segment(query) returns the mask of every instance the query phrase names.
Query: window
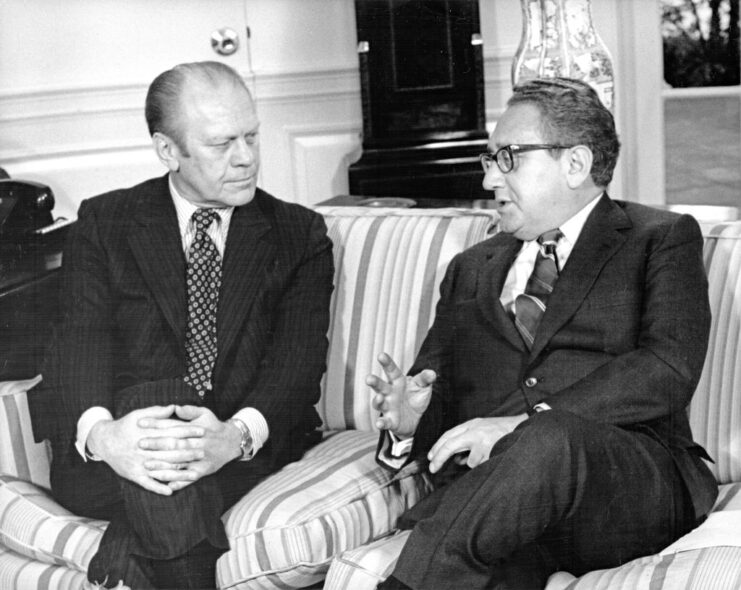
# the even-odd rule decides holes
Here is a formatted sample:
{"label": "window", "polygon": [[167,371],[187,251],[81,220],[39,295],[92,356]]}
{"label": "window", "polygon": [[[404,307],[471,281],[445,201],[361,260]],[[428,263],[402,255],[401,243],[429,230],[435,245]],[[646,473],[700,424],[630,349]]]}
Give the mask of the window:
{"label": "window", "polygon": [[739,0],[659,0],[661,12],[661,30],[663,50],[663,87],[662,92],[664,119],[665,180],[666,204],[741,205],[741,87],[738,82],[741,63],[739,56]]}

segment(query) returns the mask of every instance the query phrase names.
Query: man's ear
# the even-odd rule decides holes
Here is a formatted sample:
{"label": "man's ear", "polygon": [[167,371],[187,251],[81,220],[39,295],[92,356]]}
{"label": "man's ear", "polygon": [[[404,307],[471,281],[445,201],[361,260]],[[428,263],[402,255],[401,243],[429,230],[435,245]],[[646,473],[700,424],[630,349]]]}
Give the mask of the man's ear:
{"label": "man's ear", "polygon": [[177,172],[180,166],[179,162],[180,152],[178,147],[170,137],[160,132],[155,132],[152,137],[153,146],[156,153],[161,162],[172,172]]}
{"label": "man's ear", "polygon": [[590,148],[584,145],[577,145],[567,150],[567,158],[566,162],[567,170],[567,182],[569,187],[573,189],[580,187],[584,182],[590,178],[591,169],[593,161],[593,154]]}

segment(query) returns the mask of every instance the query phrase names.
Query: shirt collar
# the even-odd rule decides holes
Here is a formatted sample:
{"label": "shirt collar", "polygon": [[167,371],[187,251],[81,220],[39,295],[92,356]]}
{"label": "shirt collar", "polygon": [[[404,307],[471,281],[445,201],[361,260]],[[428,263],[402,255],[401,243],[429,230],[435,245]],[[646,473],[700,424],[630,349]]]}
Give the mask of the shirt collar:
{"label": "shirt collar", "polygon": [[[172,180],[172,175],[168,175],[168,182],[172,200],[176,211],[181,236],[185,235],[193,213],[199,208],[181,195],[176,188]],[[213,208],[219,217],[219,222],[224,221],[224,215],[230,217],[234,207],[226,207],[222,208]]]}
{"label": "shirt collar", "polygon": [[559,227],[566,240],[572,245],[576,244],[585,223],[588,217],[604,193],[601,193],[588,203],[572,217],[565,222]]}

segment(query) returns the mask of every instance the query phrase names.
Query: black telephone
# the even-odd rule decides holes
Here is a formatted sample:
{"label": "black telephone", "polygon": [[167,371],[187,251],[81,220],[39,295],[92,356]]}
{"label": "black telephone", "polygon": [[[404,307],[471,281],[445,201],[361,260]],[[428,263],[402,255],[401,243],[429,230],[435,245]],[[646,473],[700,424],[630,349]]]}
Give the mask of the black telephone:
{"label": "black telephone", "polygon": [[0,180],[0,243],[5,244],[18,244],[31,240],[38,235],[39,231],[53,224],[52,210],[54,206],[54,198],[52,190],[47,186],[37,182],[17,180],[6,178]]}

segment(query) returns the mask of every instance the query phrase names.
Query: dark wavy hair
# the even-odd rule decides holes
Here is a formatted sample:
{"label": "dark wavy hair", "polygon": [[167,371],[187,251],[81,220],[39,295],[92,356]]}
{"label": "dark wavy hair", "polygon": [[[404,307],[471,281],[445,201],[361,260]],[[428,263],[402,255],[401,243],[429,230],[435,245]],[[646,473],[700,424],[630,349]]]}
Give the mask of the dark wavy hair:
{"label": "dark wavy hair", "polygon": [[251,95],[244,81],[234,69],[220,62],[212,61],[197,62],[180,64],[158,75],[149,86],[145,102],[145,117],[150,135],[160,132],[172,138],[181,150],[188,156],[184,139],[184,126],[180,118],[180,100],[185,84],[191,81],[204,83],[214,87],[220,84],[229,83],[237,85],[245,90],[252,100]]}
{"label": "dark wavy hair", "polygon": [[543,140],[549,143],[572,146],[577,145],[584,145],[590,148],[593,154],[591,176],[595,184],[600,187],[606,187],[611,181],[619,153],[620,146],[612,113],[604,106],[594,89],[586,83],[578,80],[558,77],[528,80],[516,86],[506,106],[527,103],[532,104],[538,108],[541,114]]}

